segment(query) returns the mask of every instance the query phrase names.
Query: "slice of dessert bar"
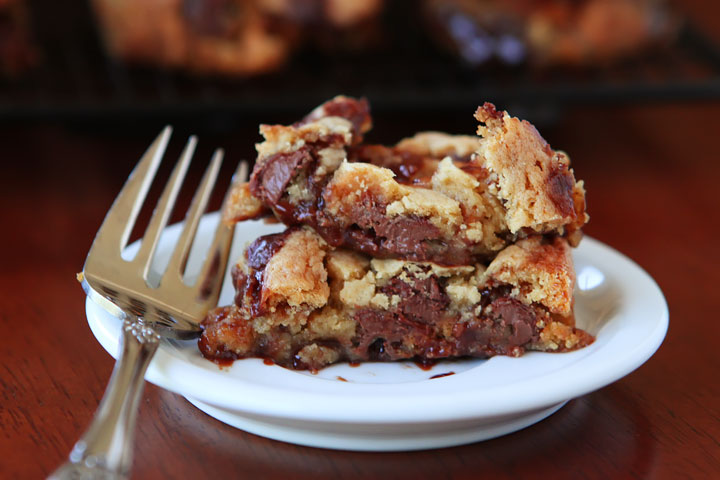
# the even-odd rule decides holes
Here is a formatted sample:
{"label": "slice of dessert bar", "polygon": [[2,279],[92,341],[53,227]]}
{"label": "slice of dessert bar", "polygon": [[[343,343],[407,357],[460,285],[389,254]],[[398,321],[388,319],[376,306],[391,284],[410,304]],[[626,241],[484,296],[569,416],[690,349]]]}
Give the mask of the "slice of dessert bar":
{"label": "slice of dessert bar", "polygon": [[379,258],[392,258],[449,265],[465,265],[489,261],[500,251],[518,240],[536,235],[562,236],[575,246],[581,237],[580,229],[587,221],[583,183],[575,180],[567,155],[551,148],[530,123],[515,118],[487,103],[477,109],[475,117],[480,123],[477,137],[428,132],[404,140],[392,147],[362,144],[363,136],[371,127],[367,101],[338,96],[318,108],[298,123],[288,126],[260,126],[266,141],[257,145],[258,157],[250,181],[235,188],[225,209],[224,221],[233,222],[273,214],[286,225],[310,225],[331,247],[343,247]]}
{"label": "slice of dessert bar", "polygon": [[290,228],[283,233],[261,237],[248,246],[232,272],[237,294],[233,305],[216,309],[207,316],[199,346],[205,358],[216,360],[261,357],[290,368],[315,370],[340,361],[387,361],[405,359],[427,362],[446,358],[503,355],[519,356],[527,350],[550,351],[574,350],[593,342],[592,336],[574,326],[572,293],[575,280],[569,244],[565,238],[532,235],[502,249],[491,262],[452,266],[406,260],[373,258],[344,248],[334,248],[312,229],[305,226]]}

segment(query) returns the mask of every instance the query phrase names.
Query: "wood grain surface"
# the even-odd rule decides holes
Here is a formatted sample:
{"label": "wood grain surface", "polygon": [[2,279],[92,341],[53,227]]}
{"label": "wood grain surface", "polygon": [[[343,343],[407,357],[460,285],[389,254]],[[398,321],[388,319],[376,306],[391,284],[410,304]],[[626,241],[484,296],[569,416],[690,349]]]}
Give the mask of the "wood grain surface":
{"label": "wood grain surface", "polygon": [[[591,221],[585,232],[630,256],[656,279],[670,304],[670,328],[666,340],[654,357],[632,374],[607,387],[573,401],[541,423],[506,437],[460,447],[407,453],[359,453],[307,448],[269,440],[228,427],[199,411],[179,396],[147,384],[142,400],[135,449],[134,478],[285,478],[411,478],[415,479],[476,478],[720,478],[720,375],[718,293],[720,262],[720,103],[602,108],[571,111],[557,126],[542,131],[551,144],[570,153],[577,176],[586,181]],[[95,233],[128,172],[161,125],[142,125],[113,132],[94,127],[28,124],[2,127],[0,134],[2,229],[0,258],[0,478],[42,478],[63,461],[93,415],[114,363],[94,339],[85,321],[83,292],[75,279]],[[428,118],[378,117],[374,140],[386,142],[420,128],[472,128],[472,105],[462,122]],[[223,169],[226,180],[235,162],[251,154],[257,125],[250,122],[231,134],[203,136],[198,156],[208,159],[213,145],[227,146],[229,163]],[[172,152],[177,153],[182,143],[177,137]]]}

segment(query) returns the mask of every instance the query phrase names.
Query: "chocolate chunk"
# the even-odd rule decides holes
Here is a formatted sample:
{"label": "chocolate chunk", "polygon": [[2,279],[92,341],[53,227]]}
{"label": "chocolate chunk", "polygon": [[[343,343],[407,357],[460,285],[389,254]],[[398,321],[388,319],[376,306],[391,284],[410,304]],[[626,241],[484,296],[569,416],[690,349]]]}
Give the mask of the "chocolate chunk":
{"label": "chocolate chunk", "polygon": [[422,356],[432,357],[432,350],[448,352],[447,348],[439,347],[443,341],[434,337],[432,328],[404,317],[403,315],[384,310],[370,309],[360,309],[355,313],[354,318],[358,324],[353,350],[356,358],[369,359],[379,361],[391,361],[401,359],[406,359],[413,356],[413,352],[425,352]]}
{"label": "chocolate chunk", "polygon": [[257,169],[253,173],[250,183],[250,191],[256,197],[262,200],[271,206],[277,204],[291,180],[295,177],[300,169],[313,160],[308,148],[303,148],[294,152],[288,153],[278,153],[266,158],[263,163],[261,168]]}
{"label": "chocolate chunk", "polygon": [[563,168],[558,168],[552,170],[547,177],[548,196],[561,214],[564,216],[572,216],[574,213],[573,190],[574,186],[574,181],[572,176],[568,170]]}
{"label": "chocolate chunk", "polygon": [[[372,229],[378,237],[389,238],[394,238],[398,235],[405,237],[404,243],[422,241],[430,236],[438,237],[439,233],[431,232],[438,229],[431,224],[428,226],[422,225],[423,221],[428,224],[427,220],[419,218],[413,218],[412,220],[402,217],[403,223],[398,222],[397,218],[390,218],[385,215],[386,206],[375,204],[368,204],[364,201],[361,206],[355,210],[353,217],[356,224],[364,229]],[[426,233],[422,230],[428,230]]]}
{"label": "chocolate chunk", "polygon": [[[349,150],[348,157],[350,161],[368,163],[381,167],[390,169],[395,175],[394,179],[401,184],[414,185],[421,183],[429,184],[429,178],[417,178],[423,174],[424,169],[429,160],[426,156],[420,155],[407,151],[380,145],[359,145]],[[433,165],[437,165],[437,160]]]}
{"label": "chocolate chunk", "polygon": [[[385,206],[363,202],[355,211],[353,217],[356,223],[347,230],[342,240],[344,245],[348,247],[376,257],[396,257],[412,259],[420,261],[428,259],[442,263],[445,258],[436,258],[434,249],[433,241],[439,242],[442,235],[438,228],[425,218],[414,216],[405,217],[401,216],[391,218],[385,215]],[[332,244],[332,239],[327,238],[323,235],[327,242]],[[327,219],[325,224],[332,224],[332,219]],[[443,250],[440,255],[447,253]]]}
{"label": "chocolate chunk", "polygon": [[441,233],[437,227],[424,218],[414,216],[389,218],[383,215],[376,218],[373,227],[378,236],[386,239],[384,243],[385,248],[395,252],[412,251],[414,246],[430,240],[441,238]]}
{"label": "chocolate chunk", "polygon": [[415,278],[409,283],[398,278],[394,278],[380,290],[388,296],[398,295],[400,299],[397,309],[407,318],[425,323],[432,323],[444,317],[443,313],[449,305],[449,298],[440,284],[437,277],[433,275],[423,279]]}
{"label": "chocolate chunk", "polygon": [[[484,311],[490,312],[485,316],[479,317],[466,322],[456,323],[452,335],[458,339],[458,349],[465,355],[480,356],[484,355],[509,354],[517,351],[528,343],[537,340],[536,316],[532,308],[511,297],[503,296],[494,299]],[[494,297],[493,292],[489,291],[487,296]]]}
{"label": "chocolate chunk", "polygon": [[409,325],[397,322],[397,317],[391,312],[383,310],[369,309],[361,309],[355,313],[354,318],[358,324],[356,337],[353,342],[355,346],[353,349],[358,358],[380,361],[389,361],[403,357],[397,348],[402,345],[403,340],[412,332]]}
{"label": "chocolate chunk", "polygon": [[494,316],[505,326],[509,327],[510,334],[507,338],[507,344],[510,346],[521,346],[531,341],[536,334],[535,330],[535,320],[536,316],[533,310],[528,306],[513,298],[507,297],[501,297],[490,303]]}
{"label": "chocolate chunk", "polygon": [[361,142],[363,133],[367,131],[371,128],[371,120],[368,99],[362,98],[358,100],[345,97],[337,97],[322,105],[321,107],[312,112],[295,125],[300,126],[322,118],[332,116],[345,118],[353,124],[353,144],[357,144]]}
{"label": "chocolate chunk", "polygon": [[272,256],[284,245],[286,238],[296,229],[289,229],[281,233],[262,236],[258,238],[247,247],[246,254],[247,264],[250,269],[263,270]]}

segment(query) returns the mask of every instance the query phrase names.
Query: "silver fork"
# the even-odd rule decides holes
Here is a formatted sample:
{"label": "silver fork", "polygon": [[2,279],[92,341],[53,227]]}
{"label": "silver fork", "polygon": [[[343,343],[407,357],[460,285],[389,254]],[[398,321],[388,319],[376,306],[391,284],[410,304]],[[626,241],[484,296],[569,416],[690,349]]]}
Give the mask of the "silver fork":
{"label": "silver fork", "polygon": [[[49,476],[54,479],[99,478],[127,478],[132,464],[132,447],[138,403],[144,386],[144,375],[158,347],[161,336],[178,339],[195,339],[201,332],[199,323],[208,311],[216,306],[228,260],[234,229],[219,223],[196,282],[191,287],[184,282],[183,277],[194,238],[218,174],[223,155],[222,150],[216,150],[189,207],[181,234],[158,286],[154,287],[149,284],[152,261],[159,239],[168,221],[197,142],[196,137],[190,137],[166,185],[144,234],[139,250],[132,260],[126,261],[121,256],[171,136],[171,127],[166,127],[147,150],[125,184],[106,216],[89,251],[80,279],[86,294],[123,321],[119,355],[108,385],[91,424],[70,453],[69,460]],[[245,180],[248,166],[243,162],[234,176],[235,181]]]}

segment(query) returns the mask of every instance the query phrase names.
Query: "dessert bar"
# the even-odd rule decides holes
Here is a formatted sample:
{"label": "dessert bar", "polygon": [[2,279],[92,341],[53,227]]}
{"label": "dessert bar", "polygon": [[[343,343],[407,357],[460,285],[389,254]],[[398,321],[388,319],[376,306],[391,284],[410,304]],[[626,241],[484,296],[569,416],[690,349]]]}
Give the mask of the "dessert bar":
{"label": "dessert bar", "polygon": [[574,271],[570,249],[582,238],[581,228],[587,221],[583,183],[575,180],[567,155],[551,148],[532,125],[486,103],[475,112],[478,137],[424,131],[391,147],[363,142],[371,124],[368,102],[340,96],[322,105],[294,125],[261,125],[265,141],[257,145],[258,157],[249,182],[235,185],[223,208],[223,221],[229,223],[270,216],[289,227],[282,233],[260,237],[250,244],[232,271],[236,294],[233,304],[208,314],[199,346],[203,356],[218,361],[258,356],[290,368],[315,370],[336,362],[388,361],[410,359],[424,363],[446,358],[518,356],[527,351],[569,351],[590,344],[594,337],[576,327],[573,312]]}

